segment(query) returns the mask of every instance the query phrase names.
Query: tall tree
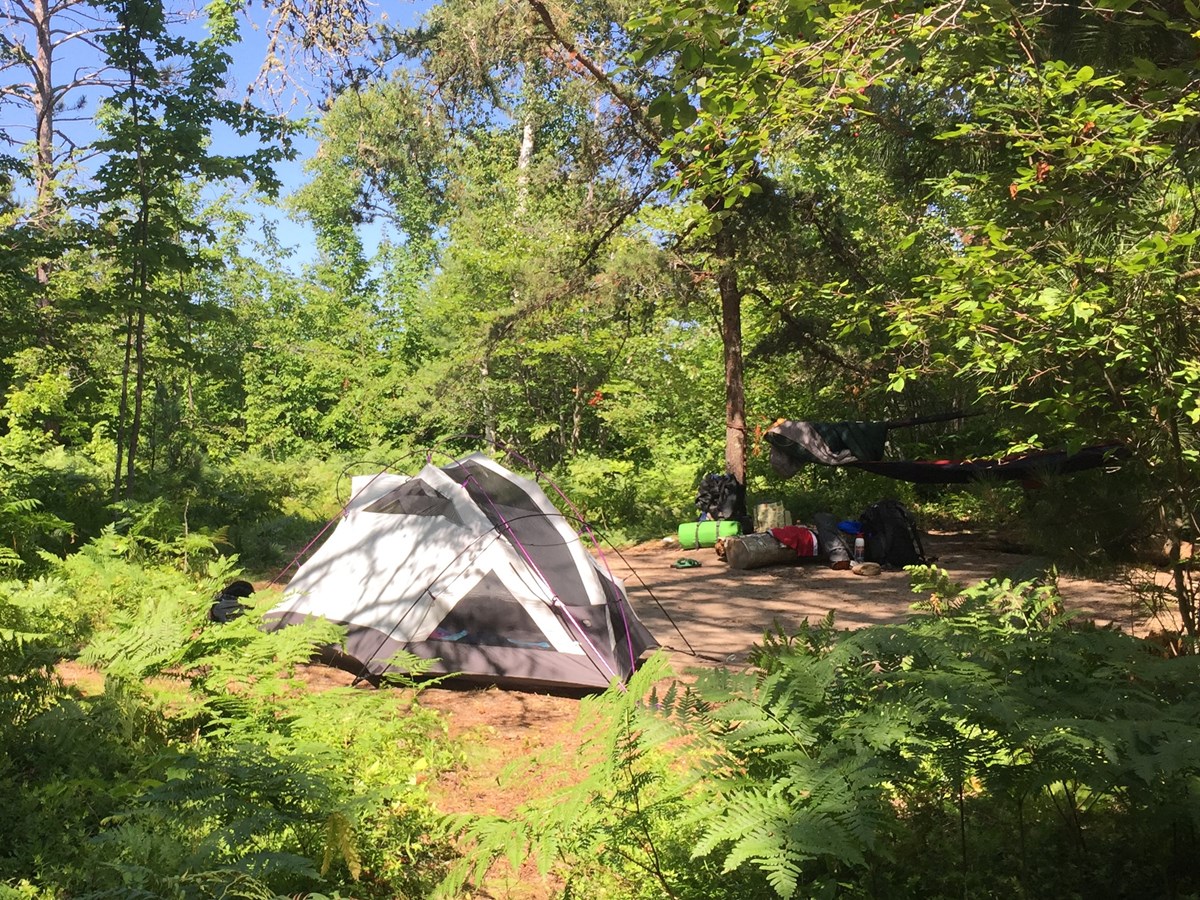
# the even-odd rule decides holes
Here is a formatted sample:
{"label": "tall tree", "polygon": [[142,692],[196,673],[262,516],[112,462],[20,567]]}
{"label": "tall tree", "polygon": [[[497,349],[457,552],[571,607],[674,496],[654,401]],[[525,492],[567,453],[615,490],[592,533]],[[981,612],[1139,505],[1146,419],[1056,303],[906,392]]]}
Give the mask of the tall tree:
{"label": "tall tree", "polygon": [[[812,167],[806,153],[836,150],[875,174],[838,192],[873,190],[875,206],[903,208],[907,221],[892,219],[891,277],[863,281],[862,303],[847,303],[846,334],[862,329],[889,334],[893,390],[901,391],[935,378],[953,378],[972,395],[1022,421],[1027,442],[1123,438],[1148,468],[1174,548],[1199,529],[1194,515],[1200,474],[1196,300],[1197,174],[1200,157],[1199,82],[1194,65],[1200,10],[1191,2],[1053,4],[1036,2],[969,7],[959,4],[794,4],[769,0],[745,6],[728,3],[676,3],[645,19],[647,51],[675,61],[679,92],[662,103],[667,113],[699,101],[694,120],[675,140],[701,163],[678,176],[718,193],[741,190],[747,165],[794,174]],[[1176,556],[1176,593],[1185,630],[1196,635],[1196,597]]]}
{"label": "tall tree", "polygon": [[[114,0],[107,6],[119,29],[103,39],[109,63],[123,83],[103,105],[97,121],[106,135],[93,146],[105,156],[96,173],[97,187],[78,193],[79,202],[97,212],[96,230],[109,238],[104,253],[112,266],[110,307],[121,316],[123,337],[122,363],[116,428],[117,446],[113,496],[129,496],[133,489],[142,427],[147,365],[147,330],[151,321],[167,326],[187,319],[187,279],[206,264],[197,246],[211,235],[208,226],[193,215],[184,182],[233,179],[250,181],[269,192],[278,188],[272,165],[287,154],[286,133],[277,120],[222,95],[231,59],[226,48],[237,37],[231,7],[210,6],[210,36],[197,42],[171,34],[162,4],[154,0]],[[234,156],[212,153],[212,130],[221,125],[262,144],[257,150]]]}
{"label": "tall tree", "polygon": [[[106,65],[103,55],[96,50],[105,35],[112,31],[112,22],[99,14],[100,8],[89,0],[6,0],[0,20],[0,73],[22,73],[24,79],[0,84],[0,98],[27,107],[31,113],[34,151],[35,221],[44,226],[52,218],[57,202],[55,185],[73,141],[60,127],[62,117],[70,118],[80,108],[69,103],[71,98],[90,88],[104,85]],[[61,56],[73,51],[69,76],[58,75]]]}
{"label": "tall tree", "polygon": [[[763,174],[753,160],[734,171],[732,184],[721,183],[719,192],[713,179],[692,180],[688,173],[702,169],[709,158],[723,158],[721,148],[733,142],[722,134],[712,135],[701,156],[676,139],[696,122],[697,115],[687,95],[675,89],[670,63],[663,54],[673,56],[678,47],[664,44],[648,52],[636,50],[637,38],[621,38],[611,56],[596,53],[591,36],[612,32],[616,23],[608,22],[605,30],[576,9],[539,0],[526,0],[542,25],[548,48],[570,60],[574,71],[597,86],[620,112],[630,130],[642,144],[658,154],[665,188],[672,184],[691,205],[692,216],[686,230],[710,238],[708,252],[719,297],[725,377],[725,469],[744,486],[746,478],[747,436],[742,323],[742,292],[737,267],[739,201],[760,190]],[[669,73],[665,80],[657,74],[665,70]]]}
{"label": "tall tree", "polygon": [[[624,120],[603,109],[603,96],[574,76],[565,54],[549,53],[535,17],[525,3],[466,0],[437,6],[420,29],[389,35],[386,45],[399,57],[420,63],[414,71],[401,70],[366,89],[338,97],[323,121],[324,140],[314,168],[315,179],[299,199],[314,221],[335,227],[354,218],[382,217],[402,234],[406,246],[425,247],[439,255],[443,288],[462,276],[476,287],[460,294],[456,288],[435,301],[458,304],[453,329],[458,360],[475,371],[474,387],[457,380],[456,395],[479,403],[462,421],[489,435],[508,414],[502,407],[509,390],[504,343],[529,329],[544,329],[547,311],[563,304],[602,268],[608,242],[644,196],[651,157],[648,146],[622,135]],[[595,385],[570,395],[584,409]],[[347,171],[358,188],[347,193]],[[485,261],[492,267],[490,277],[478,268]],[[566,228],[547,227],[547,215]],[[498,435],[512,441],[517,435],[500,429]]]}

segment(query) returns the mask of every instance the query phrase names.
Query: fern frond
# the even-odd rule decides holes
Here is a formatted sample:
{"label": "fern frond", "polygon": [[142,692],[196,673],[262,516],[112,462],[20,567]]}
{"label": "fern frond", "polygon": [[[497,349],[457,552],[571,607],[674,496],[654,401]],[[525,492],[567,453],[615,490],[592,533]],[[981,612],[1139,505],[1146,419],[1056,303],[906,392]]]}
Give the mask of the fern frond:
{"label": "fern frond", "polygon": [[361,877],[361,863],[351,823],[341,811],[335,810],[327,816],[325,828],[326,836],[325,850],[320,871],[322,876],[327,875],[335,858],[341,858],[345,863],[352,879],[356,881]]}

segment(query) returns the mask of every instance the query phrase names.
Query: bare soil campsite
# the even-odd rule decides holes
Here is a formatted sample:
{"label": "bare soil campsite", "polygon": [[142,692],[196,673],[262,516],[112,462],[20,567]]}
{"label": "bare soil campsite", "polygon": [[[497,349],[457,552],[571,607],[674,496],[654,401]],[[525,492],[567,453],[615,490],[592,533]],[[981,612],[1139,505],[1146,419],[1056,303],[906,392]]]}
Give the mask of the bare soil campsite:
{"label": "bare soil campsite", "polygon": [[[742,669],[767,629],[789,634],[832,613],[836,627],[848,629],[906,621],[920,597],[912,591],[908,572],[886,569],[870,577],[812,560],[745,570],[730,568],[713,549],[685,549],[666,539],[604,552],[602,562],[626,585],[634,611],[659,639],[676,678],[688,682],[708,667]],[[514,816],[527,802],[554,800],[556,792],[582,782],[588,773],[589,736],[578,696],[457,684],[453,679],[422,688],[416,702],[443,718],[430,737],[451,762],[413,771],[414,781],[437,817]],[[1114,628],[1139,636],[1170,635],[1173,622],[1152,615],[1138,597],[1166,574],[1142,568],[1099,578],[1064,573],[1056,579],[1065,606],[1082,628]],[[973,533],[934,533],[927,536],[926,551],[956,582],[966,585],[993,578],[1017,581],[1048,577],[1048,560],[1026,553],[1009,552],[1001,539]],[[344,670],[311,662],[298,668],[298,693],[320,699],[333,689],[354,686],[364,701],[375,700],[375,714],[392,709],[403,718],[410,713],[414,697],[410,688],[374,687]],[[463,895],[484,900],[543,900],[560,895],[565,885],[553,875],[543,877],[529,858],[515,868],[504,861],[493,864],[484,879]],[[74,660],[59,664],[61,677],[90,696],[104,692],[104,675]],[[684,557],[698,564],[677,566]]]}

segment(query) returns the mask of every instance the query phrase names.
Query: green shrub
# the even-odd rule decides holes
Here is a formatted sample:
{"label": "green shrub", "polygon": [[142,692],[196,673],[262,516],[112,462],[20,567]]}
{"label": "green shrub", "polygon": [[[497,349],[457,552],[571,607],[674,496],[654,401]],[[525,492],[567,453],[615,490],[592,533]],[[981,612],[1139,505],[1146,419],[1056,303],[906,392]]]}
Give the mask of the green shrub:
{"label": "green shrub", "polygon": [[[32,584],[8,583],[0,594],[0,710],[9,724],[0,736],[0,796],[7,813],[0,837],[0,883],[25,884],[33,896],[122,897],[271,897],[343,890],[361,898],[424,897],[451,856],[425,788],[425,780],[458,759],[440,718],[416,705],[414,692],[336,690],[310,695],[296,673],[319,645],[342,640],[339,628],[318,621],[267,633],[261,626],[268,599],[225,626],[206,621],[213,590],[236,574],[225,560],[210,564],[207,578],[198,580],[173,567],[136,564],[117,551],[119,535],[112,533],[59,565],[52,579]],[[51,674],[61,644],[87,640],[82,659],[105,672],[104,692],[89,697],[64,688]],[[62,625],[74,636],[67,643],[55,630]]]}

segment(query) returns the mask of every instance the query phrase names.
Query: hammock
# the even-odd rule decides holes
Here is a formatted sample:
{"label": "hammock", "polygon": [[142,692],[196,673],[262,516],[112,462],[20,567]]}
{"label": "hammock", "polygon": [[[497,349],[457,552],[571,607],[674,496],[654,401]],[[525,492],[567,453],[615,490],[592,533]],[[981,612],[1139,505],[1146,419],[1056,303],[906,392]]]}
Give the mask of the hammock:
{"label": "hammock", "polygon": [[888,430],[943,418],[957,418],[959,413],[946,416],[905,422],[839,422],[827,423],[778,420],[763,436],[771,447],[770,464],[783,477],[792,477],[806,464],[851,467],[907,482],[938,484],[963,484],[978,480],[1018,480],[1031,483],[1040,481],[1046,476],[1066,474],[1104,466],[1124,456],[1124,446],[1114,443],[1093,445],[1072,453],[1062,450],[1040,450],[990,459],[915,461],[883,461]]}

